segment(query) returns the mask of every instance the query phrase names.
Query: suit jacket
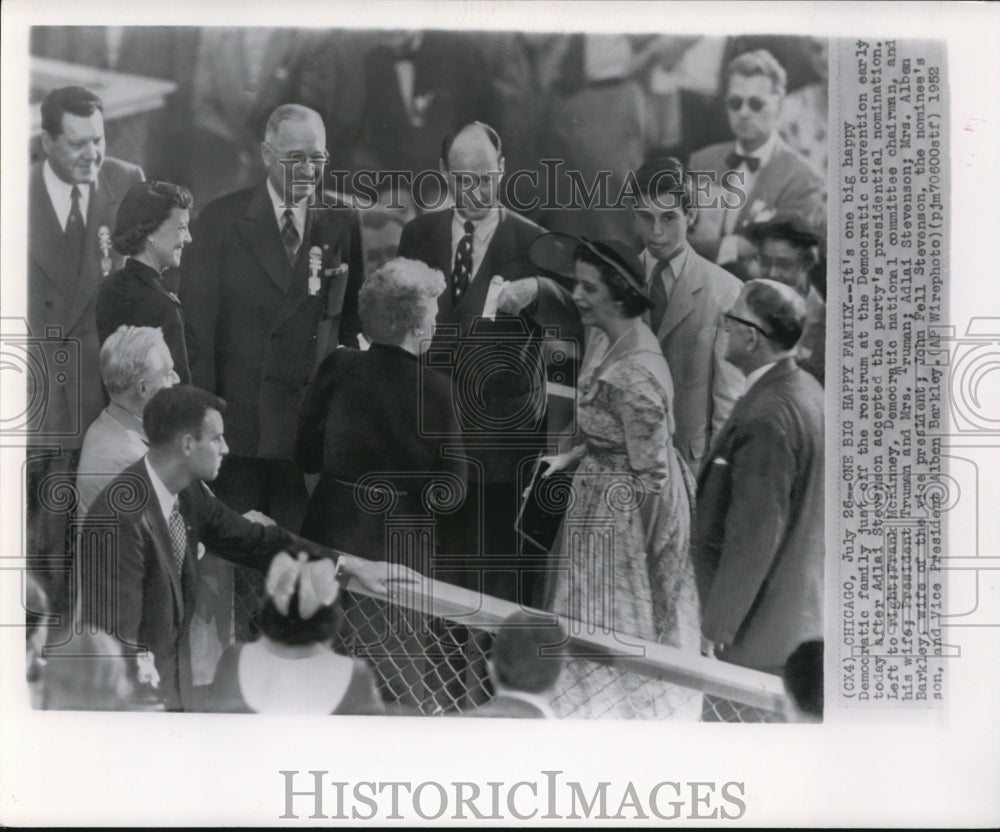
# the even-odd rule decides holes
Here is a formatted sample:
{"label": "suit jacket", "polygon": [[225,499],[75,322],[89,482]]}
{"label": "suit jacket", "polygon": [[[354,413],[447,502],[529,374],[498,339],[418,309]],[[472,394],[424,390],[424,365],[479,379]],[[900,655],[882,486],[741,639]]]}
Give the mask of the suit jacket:
{"label": "suit jacket", "polygon": [[303,550],[317,557],[334,555],[278,527],[258,524],[247,520],[215,498],[203,483],[197,481],[179,494],[179,509],[187,527],[187,550],[182,570],[178,572],[165,519],[148,474],[144,457],[127,468],[99,495],[87,515],[94,525],[106,520],[114,524],[114,543],[92,535],[80,555],[82,598],[94,598],[93,593],[103,593],[109,607],[82,611],[93,624],[113,630],[123,644],[148,648],[152,652],[160,679],[160,688],[169,709],[192,707],[190,649],[186,638],[194,610],[199,574],[198,543],[206,545],[212,552],[232,562],[265,570],[274,554],[286,549]]}
{"label": "suit jacket", "polygon": [[738,403],[714,445],[699,477],[695,537],[695,565],[702,602],[702,630],[707,639],[728,645],[719,657],[739,665],[778,673],[787,657],[801,641],[823,636],[824,494],[823,392],[817,381],[787,357],[766,372]]}
{"label": "suit jacket", "polygon": [[[180,296],[199,346],[198,362],[191,372],[195,384],[215,392],[227,401],[226,424],[227,440],[235,456],[292,460],[295,431],[290,428],[321,358],[340,343],[356,347],[360,326],[356,299],[365,274],[360,224],[357,212],[337,202],[311,209],[295,265],[289,265],[267,187],[263,184],[225,196],[207,206],[197,220],[182,265]],[[309,248],[318,246],[322,252],[323,287],[316,295],[309,295]],[[349,266],[346,274],[334,274],[341,264]]]}
{"label": "suit jacket", "polygon": [[190,366],[196,353],[193,334],[189,333],[185,316],[179,298],[165,288],[162,278],[155,270],[129,257],[122,269],[109,276],[102,284],[98,293],[96,311],[98,337],[101,344],[122,325],[153,327],[160,327],[174,362],[174,368],[183,384],[191,384]]}
{"label": "suit jacket", "polygon": [[[73,258],[44,184],[41,162],[32,166],[29,178],[28,321],[32,336],[55,346],[59,340],[71,350],[69,363],[49,366],[48,387],[43,391],[45,406],[31,425],[31,431],[71,448],[79,448],[86,428],[104,407],[100,373],[99,348],[95,318],[96,296],[102,279],[101,252],[98,243],[98,231],[103,226],[113,230],[119,203],[129,187],[143,179],[141,167],[106,157],[97,178],[91,187],[86,220],[86,233],[82,264],[78,267]],[[120,268],[124,259],[111,250],[111,269]]]}
{"label": "suit jacket", "polygon": [[[826,190],[824,180],[814,168],[779,138],[771,159],[757,171],[753,186],[739,211],[733,233],[742,235],[750,224],[775,213],[795,213],[803,217],[814,228],[824,228],[826,221]],[[699,254],[715,262],[722,238],[725,209],[720,201],[719,207],[700,207],[697,221],[687,237]],[[735,198],[732,193],[724,194],[720,192],[722,177],[730,168],[725,158],[736,148],[734,142],[724,142],[707,147],[693,153],[689,165],[691,172],[712,172],[716,178],[711,194],[722,199],[723,195],[731,202]]]}
{"label": "suit jacket", "polygon": [[84,438],[76,474],[77,491],[79,500],[77,509],[80,516],[85,515],[91,504],[102,490],[122,471],[145,455],[149,446],[141,420],[112,401],[89,427]]}
{"label": "suit jacket", "polygon": [[656,335],[670,370],[674,385],[674,444],[696,475],[713,437],[722,427],[744,388],[745,380],[741,372],[725,359],[726,343],[723,315],[732,306],[740,292],[741,283],[727,271],[689,250]]}
{"label": "suit jacket", "polygon": [[[481,317],[491,279],[496,274],[509,281],[538,274],[528,259],[528,248],[544,229],[505,208],[484,257],[465,294],[456,306],[452,292],[452,210],[448,209],[419,216],[404,226],[398,251],[399,256],[419,260],[443,272],[447,286],[438,299],[437,334],[426,358],[436,366],[466,380],[456,384],[459,422],[470,458],[480,460],[481,466],[470,469],[470,478],[493,482],[515,482],[518,462],[535,454],[546,437],[545,410],[531,411],[530,402],[545,394],[537,386],[544,378],[544,364],[538,346],[543,327],[557,327],[560,338],[582,343],[583,331],[571,294],[554,280],[539,277],[538,300],[518,317],[498,314],[494,322]],[[519,358],[508,366],[490,364],[488,356],[498,354],[496,349],[517,351]],[[484,405],[466,398],[470,392],[481,396]],[[469,373],[472,365],[485,368],[482,373]]]}

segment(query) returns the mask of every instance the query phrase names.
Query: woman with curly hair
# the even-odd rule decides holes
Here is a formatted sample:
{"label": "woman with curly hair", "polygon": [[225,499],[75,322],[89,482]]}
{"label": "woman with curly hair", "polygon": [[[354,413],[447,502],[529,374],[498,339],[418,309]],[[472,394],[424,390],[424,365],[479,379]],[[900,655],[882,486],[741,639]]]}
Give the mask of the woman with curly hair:
{"label": "woman with curly hair", "polygon": [[173,359],[175,369],[183,384],[191,384],[190,368],[195,358],[193,336],[186,322],[179,298],[172,290],[167,270],[179,267],[184,246],[191,242],[189,226],[192,197],[188,190],[172,183],[152,181],[137,183],[128,190],[119,207],[112,242],[115,248],[128,258],[122,269],[108,276],[99,289],[96,306],[98,336],[101,344],[122,325],[160,327]]}

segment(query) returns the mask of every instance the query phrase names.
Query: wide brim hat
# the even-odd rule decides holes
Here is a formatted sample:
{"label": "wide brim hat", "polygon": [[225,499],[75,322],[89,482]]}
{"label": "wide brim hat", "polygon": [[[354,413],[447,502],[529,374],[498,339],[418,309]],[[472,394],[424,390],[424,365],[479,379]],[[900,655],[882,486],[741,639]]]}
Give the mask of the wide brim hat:
{"label": "wide brim hat", "polygon": [[575,281],[575,253],[581,245],[597,259],[612,269],[622,280],[629,290],[648,303],[652,304],[643,279],[645,271],[638,257],[625,242],[613,239],[592,240],[558,232],[549,232],[536,238],[529,247],[528,258],[532,265],[540,274],[562,281]]}

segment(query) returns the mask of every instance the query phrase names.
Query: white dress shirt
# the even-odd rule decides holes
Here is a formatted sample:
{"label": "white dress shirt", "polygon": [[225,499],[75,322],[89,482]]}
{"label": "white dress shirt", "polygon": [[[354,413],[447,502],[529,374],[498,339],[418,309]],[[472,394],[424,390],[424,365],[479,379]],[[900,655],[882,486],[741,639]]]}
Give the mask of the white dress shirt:
{"label": "white dress shirt", "polygon": [[[760,159],[760,164],[757,171],[750,171],[745,161],[742,161],[737,169],[742,172],[744,179],[743,190],[749,199],[757,178],[761,170],[770,162],[778,143],[778,135],[775,131],[770,136],[764,144],[752,152],[747,152],[737,140],[735,147],[735,152],[741,155]],[[720,246],[717,262],[721,264],[738,260],[738,241],[734,233],[737,219],[743,209],[742,205],[726,209],[723,221],[723,237]]]}
{"label": "white dress shirt", "polygon": [[[662,279],[668,274],[665,268],[660,277],[664,284],[665,296],[668,302],[688,262],[690,246],[685,242],[677,253],[668,261],[673,278],[668,282]],[[646,284],[649,288],[653,273],[659,262],[648,250],[644,249],[640,255],[640,259],[645,269]]]}
{"label": "white dress shirt", "polygon": [[308,209],[308,197],[300,202],[286,205],[284,198],[280,196],[274,188],[269,178],[267,184],[267,189],[273,205],[279,230],[284,227],[284,216],[286,208],[291,207],[293,221],[298,232],[300,244],[304,243],[305,227]]}
{"label": "white dress shirt", "polygon": [[[47,159],[42,165],[42,176],[48,194],[61,228],[65,232],[72,204],[72,191],[73,185],[60,179],[51,167]],[[86,224],[90,193],[90,185],[78,185],[80,194],[79,205],[84,224]]]}
{"label": "white dress shirt", "polygon": [[[472,268],[470,280],[474,278],[482,263],[486,251],[497,229],[500,217],[500,208],[494,208],[480,221],[473,221],[475,228],[473,235],[472,256]],[[460,216],[457,211],[453,211],[451,257],[451,266],[453,267],[459,243],[465,234],[464,224],[466,220]]]}
{"label": "white dress shirt", "polygon": [[169,531],[169,519],[174,506],[177,501],[177,495],[171,493],[159,477],[149,462],[148,455],[144,459],[144,463],[165,522]]}

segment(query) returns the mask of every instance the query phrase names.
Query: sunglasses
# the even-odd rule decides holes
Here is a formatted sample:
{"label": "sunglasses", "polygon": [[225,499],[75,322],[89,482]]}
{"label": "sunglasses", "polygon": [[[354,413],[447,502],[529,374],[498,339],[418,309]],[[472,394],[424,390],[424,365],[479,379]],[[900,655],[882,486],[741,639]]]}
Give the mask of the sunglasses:
{"label": "sunglasses", "polygon": [[726,107],[733,112],[737,112],[742,109],[745,102],[751,111],[757,113],[761,111],[766,104],[765,100],[758,97],[750,97],[745,99],[738,96],[731,96],[726,99]]}
{"label": "sunglasses", "polygon": [[723,317],[726,323],[726,330],[729,331],[729,322],[736,322],[742,324],[755,330],[762,334],[766,338],[770,339],[773,337],[765,329],[758,324],[730,313],[725,313]]}

